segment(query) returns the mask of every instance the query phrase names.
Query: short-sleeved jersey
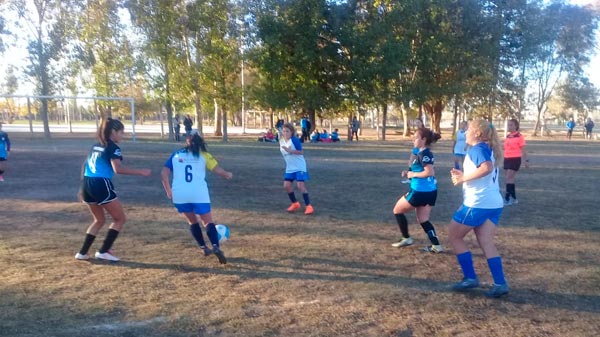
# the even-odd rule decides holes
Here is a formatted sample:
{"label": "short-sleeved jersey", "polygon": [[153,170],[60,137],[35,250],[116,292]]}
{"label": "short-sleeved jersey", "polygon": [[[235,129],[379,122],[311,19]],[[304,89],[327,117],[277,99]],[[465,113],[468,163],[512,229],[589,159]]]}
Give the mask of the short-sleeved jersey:
{"label": "short-sleeved jersey", "polygon": [[95,144],[91,149],[86,160],[84,176],[89,177],[107,178],[110,179],[114,176],[114,171],[111,162],[112,159],[116,159],[123,160],[123,159],[120,147],[115,143],[109,140],[106,147],[99,143]]}
{"label": "short-sleeved jersey", "polygon": [[522,155],[522,149],[526,144],[524,136],[517,131],[509,134],[506,138],[504,142],[504,158],[520,158]]}
{"label": "short-sleeved jersey", "polygon": [[[423,172],[426,165],[434,165],[434,157],[432,153],[429,148],[425,148],[417,153],[415,158],[411,164],[410,169],[413,172]],[[430,176],[426,178],[413,177],[410,184],[412,190],[422,192],[427,192],[437,190],[437,184],[436,180],[434,176]]]}
{"label": "short-sleeved jersey", "polygon": [[575,128],[576,124],[574,121],[568,121],[566,124],[567,128],[571,130],[573,130]]}
{"label": "short-sleeved jersey", "polygon": [[206,169],[211,171],[219,164],[209,152],[203,152],[197,157],[186,149],[182,149],[173,153],[164,165],[171,170],[173,175],[172,186],[172,200],[174,204],[191,203],[210,203],[209,193],[206,179]]}
{"label": "short-sleeved jersey", "polygon": [[302,145],[300,141],[297,137],[293,136],[287,141],[282,137],[280,139],[280,150],[285,161],[286,165],[286,173],[301,172],[307,172],[307,168],[305,159],[303,155],[292,154],[283,149],[284,146],[289,147],[293,150],[302,151]]}
{"label": "short-sleeved jersey", "polygon": [[3,131],[0,131],[0,158],[6,158],[7,156],[7,152],[10,151],[11,143],[10,145],[10,140],[7,133]]}
{"label": "short-sleeved jersey", "polygon": [[466,132],[465,130],[459,129],[456,133],[456,142],[454,148],[454,154],[462,154],[462,155],[466,154],[466,150],[465,149],[467,145],[466,142]]}
{"label": "short-sleeved jersey", "polygon": [[463,190],[464,200],[463,204],[468,207],[490,209],[503,208],[503,200],[500,193],[498,175],[499,171],[496,165],[492,150],[487,143],[482,142],[470,148],[467,153],[464,163],[464,174],[467,175],[474,171],[484,162],[491,161],[494,167],[493,171],[487,175],[474,180],[467,181],[463,183]]}

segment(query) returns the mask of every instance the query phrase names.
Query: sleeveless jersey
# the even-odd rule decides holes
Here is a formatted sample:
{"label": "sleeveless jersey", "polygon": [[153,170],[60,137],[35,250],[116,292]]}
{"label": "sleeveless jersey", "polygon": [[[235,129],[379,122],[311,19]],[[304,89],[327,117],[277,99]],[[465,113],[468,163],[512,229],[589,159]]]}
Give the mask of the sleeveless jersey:
{"label": "sleeveless jersey", "polygon": [[111,163],[111,159],[116,159],[123,160],[123,159],[120,147],[109,139],[107,146],[105,147],[100,143],[95,144],[90,151],[87,160],[86,160],[84,176],[89,177],[105,178],[110,179],[114,176],[114,171]]}
{"label": "sleeveless jersey", "polygon": [[199,156],[195,157],[192,152],[188,152],[185,148],[174,152],[166,162],[164,166],[170,169],[173,175],[172,186],[172,200],[174,204],[191,203],[210,203],[209,193],[206,179],[206,169],[212,171],[218,164],[211,154],[201,151]]}
{"label": "sleeveless jersey", "polygon": [[467,175],[474,171],[485,161],[491,161],[494,168],[492,172],[487,175],[474,180],[468,181],[463,183],[463,190],[464,200],[463,204],[467,207],[489,209],[503,208],[503,199],[500,193],[498,176],[499,171],[496,165],[492,150],[487,143],[482,142],[470,148],[467,153],[464,163],[464,174]]}

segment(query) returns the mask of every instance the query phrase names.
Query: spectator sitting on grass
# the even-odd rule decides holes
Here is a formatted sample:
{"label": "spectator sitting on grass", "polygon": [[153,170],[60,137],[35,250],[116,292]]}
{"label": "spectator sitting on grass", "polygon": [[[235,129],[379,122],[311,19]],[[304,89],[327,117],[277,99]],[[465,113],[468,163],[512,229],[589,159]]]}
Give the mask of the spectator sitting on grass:
{"label": "spectator sitting on grass", "polygon": [[330,142],[329,135],[326,129],[323,129],[321,134],[320,135],[320,141],[325,142]]}
{"label": "spectator sitting on grass", "polygon": [[315,143],[320,141],[320,136],[319,132],[315,129],[311,134],[310,141],[311,143]]}
{"label": "spectator sitting on grass", "polygon": [[331,138],[332,142],[338,142],[340,141],[337,127],[331,134]]}
{"label": "spectator sitting on grass", "polygon": [[277,142],[275,135],[272,131],[271,129],[267,129],[266,133],[262,133],[261,135],[262,136],[258,138],[258,141],[263,142]]}

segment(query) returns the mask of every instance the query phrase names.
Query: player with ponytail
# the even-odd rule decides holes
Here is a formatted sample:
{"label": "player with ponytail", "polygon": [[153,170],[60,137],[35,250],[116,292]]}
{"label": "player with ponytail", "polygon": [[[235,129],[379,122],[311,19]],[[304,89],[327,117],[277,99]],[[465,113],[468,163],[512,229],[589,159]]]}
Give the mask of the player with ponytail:
{"label": "player with ponytail", "polygon": [[81,249],[74,257],[79,260],[86,260],[90,258],[88,252],[98,233],[105,223],[105,209],[113,219],[102,247],[94,254],[97,259],[112,261],[119,261],[119,258],[111,254],[111,247],[122,229],[126,219],[122,204],[118,198],[111,180],[114,174],[151,176],[151,169],[134,169],[125,167],[121,163],[123,157],[120,148],[117,144],[124,138],[124,125],[117,119],[107,118],[102,121],[97,136],[99,142],[92,146],[82,168],[82,185],[78,196],[80,200],[87,204],[93,218],[93,222],[87,229],[85,238]]}
{"label": "player with ponytail", "polygon": [[489,297],[499,297],[509,293],[509,288],[504,276],[502,261],[493,240],[503,207],[503,201],[500,193],[498,178],[499,170],[497,165],[502,157],[502,150],[496,128],[486,120],[477,120],[470,123],[466,133],[467,144],[471,146],[467,153],[464,163],[464,172],[454,168],[450,171],[453,185],[463,184],[463,204],[455,213],[448,228],[449,240],[452,245],[463,274],[463,280],[452,287],[457,291],[462,291],[478,287],[479,281],[474,269],[471,252],[464,241],[464,237],[473,230],[485,256],[494,281],[492,288],[484,294]]}

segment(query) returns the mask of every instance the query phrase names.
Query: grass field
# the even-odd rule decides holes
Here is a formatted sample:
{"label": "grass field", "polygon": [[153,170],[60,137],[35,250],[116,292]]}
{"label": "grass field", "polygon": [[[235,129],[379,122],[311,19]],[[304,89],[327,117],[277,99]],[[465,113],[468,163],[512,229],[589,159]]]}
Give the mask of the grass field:
{"label": "grass field", "polygon": [[[447,225],[462,199],[460,188],[452,187],[448,173],[452,164],[449,141],[441,140],[434,148],[439,189],[438,200],[431,217],[448,252],[432,256],[420,250],[428,241],[412,213],[408,215],[416,245],[399,249],[389,246],[399,233],[390,209],[409,186],[400,184],[400,171],[405,168],[411,143],[402,141],[306,145],[305,153],[311,177],[308,186],[316,212],[311,216],[285,213],[289,201],[282,187],[284,164],[276,145],[234,139],[226,144],[211,139],[208,149],[235,178],[228,182],[215,175],[208,176],[215,220],[229,225],[233,236],[223,247],[230,263],[220,266],[214,256],[204,258],[190,236],[186,223],[166,199],[158,176],[163,163],[178,145],[146,139],[121,144],[127,166],[153,168],[152,177],[118,176],[113,179],[129,219],[114,247],[120,263],[81,262],[74,259],[91,219],[86,207],[76,201],[81,164],[93,140],[92,135],[72,137],[56,135],[50,141],[24,134],[10,134],[13,145],[6,180],[0,187],[0,336],[30,337],[121,336],[500,336],[599,336],[600,328],[600,142],[528,140],[532,168],[521,170],[517,178],[518,205],[505,208],[496,242],[503,258],[512,293],[502,299],[490,300],[483,296],[484,287],[469,294],[452,293],[448,288],[462,276],[447,240]],[[469,235],[480,280],[486,285],[492,283],[487,264],[473,237]],[[98,249],[107,230],[103,228],[91,251]]]}

